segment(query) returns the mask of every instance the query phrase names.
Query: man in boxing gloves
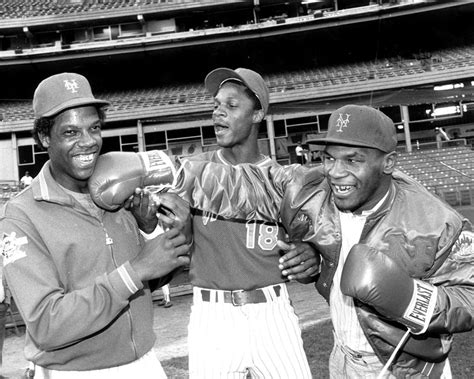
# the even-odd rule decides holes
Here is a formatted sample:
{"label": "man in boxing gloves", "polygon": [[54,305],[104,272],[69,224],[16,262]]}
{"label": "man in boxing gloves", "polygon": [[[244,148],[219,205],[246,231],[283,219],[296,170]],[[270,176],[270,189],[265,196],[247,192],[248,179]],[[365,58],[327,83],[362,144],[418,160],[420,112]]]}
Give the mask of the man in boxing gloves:
{"label": "man in boxing gloves", "polygon": [[[116,212],[105,211],[94,205],[88,190],[88,180],[94,171],[102,144],[101,129],[104,123],[106,102],[93,97],[87,78],[73,73],[61,73],[50,77],[41,82],[35,91],[33,105],[35,117],[34,136],[39,146],[47,150],[50,159],[29,187],[6,204],[0,217],[1,245],[5,273],[12,293],[26,326],[25,357],[35,364],[35,378],[94,379],[167,378],[153,350],[155,339],[153,328],[153,313],[150,287],[165,284],[168,273],[189,262],[187,241],[192,237],[182,234],[183,225],[189,217],[189,208],[180,200],[169,195],[163,204],[179,200],[182,204],[181,208],[173,208],[176,218],[168,231],[145,242],[132,215],[123,209]],[[164,277],[153,284],[150,280]]]}
{"label": "man in boxing gloves", "polygon": [[[324,145],[323,160],[325,179],[317,188],[303,178],[301,187],[287,188],[287,196],[282,204],[282,218],[290,229],[297,226],[303,216],[311,218],[313,228],[303,239],[313,242],[322,255],[321,272],[316,282],[317,290],[329,301],[335,342],[330,359],[331,378],[377,377],[396,378],[418,377],[447,378],[451,376],[448,358],[453,333],[471,330],[474,299],[474,259],[472,226],[450,207],[413,180],[395,171],[397,138],[393,121],[377,109],[364,106],[348,105],[337,110],[330,116],[327,136],[308,142]],[[387,372],[383,367],[390,358],[394,359]],[[399,342],[403,344],[398,354],[394,350]]]}
{"label": "man in boxing gloves", "polygon": [[[454,210],[414,180],[395,169],[397,140],[394,124],[385,114],[371,107],[348,105],[334,111],[329,119],[328,132],[325,137],[311,142],[324,145],[322,173],[319,168],[309,170],[299,167],[265,168],[249,165],[225,167],[211,163],[183,162],[183,173],[174,184],[178,187],[191,180],[200,196],[200,208],[211,210],[217,201],[227,203],[226,216],[246,217],[245,214],[267,220],[276,220],[278,213],[288,232],[314,244],[322,258],[320,274],[316,278],[316,288],[329,302],[334,330],[335,343],[330,358],[330,374],[332,378],[376,377],[391,378],[449,378],[451,373],[448,357],[452,341],[452,334],[471,330],[473,326],[474,292],[474,270],[473,233],[471,224]],[[144,178],[150,175],[143,171]]]}

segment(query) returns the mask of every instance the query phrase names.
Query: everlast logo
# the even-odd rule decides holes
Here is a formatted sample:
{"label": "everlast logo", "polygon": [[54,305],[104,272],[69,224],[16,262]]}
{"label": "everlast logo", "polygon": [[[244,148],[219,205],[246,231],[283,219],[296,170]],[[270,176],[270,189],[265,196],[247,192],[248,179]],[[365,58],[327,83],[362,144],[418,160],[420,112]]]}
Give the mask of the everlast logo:
{"label": "everlast logo", "polygon": [[152,189],[156,192],[158,189],[157,187],[161,188],[164,186],[168,187],[172,186],[176,174],[173,170],[172,164],[170,160],[165,153],[157,150],[153,151],[150,151],[146,153],[138,153],[141,157],[147,172],[147,181],[143,184],[148,187],[156,187]]}
{"label": "everlast logo", "polygon": [[426,316],[430,302],[430,300],[433,294],[433,290],[424,287],[416,283],[416,292],[417,298],[415,302],[415,306],[409,316],[415,319],[417,319],[424,323],[426,320]]}
{"label": "everlast logo", "polygon": [[437,288],[428,283],[417,280],[415,280],[414,285],[415,285],[413,295],[410,303],[404,314],[404,318],[408,321],[413,324],[415,330],[421,333],[425,331],[431,319],[436,302],[437,292]]}
{"label": "everlast logo", "polygon": [[169,166],[158,153],[149,152],[148,156],[149,160],[149,165],[151,170],[165,169],[169,167]]}

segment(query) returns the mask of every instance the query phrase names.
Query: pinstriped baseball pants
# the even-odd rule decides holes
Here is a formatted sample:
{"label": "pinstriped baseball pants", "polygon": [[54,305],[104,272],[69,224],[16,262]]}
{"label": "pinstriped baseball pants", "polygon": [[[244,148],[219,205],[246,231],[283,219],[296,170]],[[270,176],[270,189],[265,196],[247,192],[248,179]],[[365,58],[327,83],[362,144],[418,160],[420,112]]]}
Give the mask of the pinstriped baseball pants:
{"label": "pinstriped baseball pants", "polygon": [[253,378],[290,379],[311,379],[311,373],[304,349],[298,319],[290,302],[286,286],[282,285],[280,296],[278,298],[270,286],[263,289],[268,302],[236,306],[222,301],[222,291],[212,291],[217,292],[210,302],[203,302],[199,288],[194,288],[194,299],[188,328],[189,362],[190,379],[206,379],[221,378],[232,379],[245,378],[249,372]]}
{"label": "pinstriped baseball pants", "polygon": [[[330,379],[374,379],[378,378],[379,374],[383,369],[383,365],[375,355],[369,355],[358,358],[351,356],[350,352],[336,341],[334,344],[330,357],[329,363]],[[443,372],[440,379],[452,379],[451,370],[449,360],[446,361]],[[395,376],[388,372],[382,377],[385,379],[395,379]],[[417,377],[417,378],[421,377],[420,373]],[[428,375],[429,371],[424,374]]]}

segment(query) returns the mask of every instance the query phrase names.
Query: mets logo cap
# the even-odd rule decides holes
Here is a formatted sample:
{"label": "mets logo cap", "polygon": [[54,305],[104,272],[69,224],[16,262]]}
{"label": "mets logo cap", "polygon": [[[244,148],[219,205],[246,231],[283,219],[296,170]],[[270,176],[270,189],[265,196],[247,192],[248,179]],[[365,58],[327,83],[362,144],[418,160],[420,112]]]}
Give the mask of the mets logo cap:
{"label": "mets logo cap", "polygon": [[325,145],[340,145],[361,147],[374,148],[388,153],[396,150],[397,142],[396,129],[392,120],[382,112],[371,107],[356,105],[346,105],[333,112],[329,118],[327,135],[321,138],[315,138],[306,142],[310,144]]}
{"label": "mets logo cap", "polygon": [[61,73],[49,77],[43,80],[38,86],[35,91],[33,101],[34,118],[49,117],[54,116],[67,109],[72,108],[89,105],[108,106],[109,102],[97,99],[93,96],[89,82],[84,76],[74,73]]}
{"label": "mets logo cap", "polygon": [[238,68],[234,70],[227,68],[217,68],[208,74],[205,79],[205,88],[214,96],[225,82],[232,80],[235,80],[240,82],[253,92],[259,101],[262,109],[265,115],[267,114],[269,106],[269,90],[262,76],[256,72],[252,70],[244,68]]}

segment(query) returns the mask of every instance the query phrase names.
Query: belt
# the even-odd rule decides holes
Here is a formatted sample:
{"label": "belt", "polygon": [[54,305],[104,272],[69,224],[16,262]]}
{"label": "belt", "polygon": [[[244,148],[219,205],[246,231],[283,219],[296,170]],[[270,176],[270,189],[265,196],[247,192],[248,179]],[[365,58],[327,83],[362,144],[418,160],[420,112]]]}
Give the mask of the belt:
{"label": "belt", "polygon": [[[241,290],[225,291],[217,290],[218,291],[223,293],[223,297],[224,303],[229,303],[235,306],[241,306],[247,304],[251,304],[264,303],[268,301],[263,290],[264,289],[256,289],[254,290]],[[211,294],[215,295],[215,300],[218,301],[220,300],[215,290],[201,289],[201,295],[204,302],[211,302]],[[276,285],[268,288],[272,288],[276,296],[279,297],[281,292],[281,285]]]}

